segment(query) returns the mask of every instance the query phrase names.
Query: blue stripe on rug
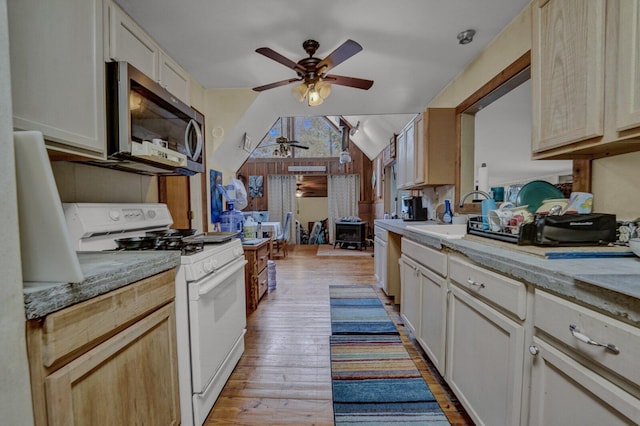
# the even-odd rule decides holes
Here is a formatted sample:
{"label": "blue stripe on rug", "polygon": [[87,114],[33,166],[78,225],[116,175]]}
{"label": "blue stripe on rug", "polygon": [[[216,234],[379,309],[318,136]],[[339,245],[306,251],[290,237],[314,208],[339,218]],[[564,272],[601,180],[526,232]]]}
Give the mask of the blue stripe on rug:
{"label": "blue stripe on rug", "polygon": [[370,286],[330,286],[330,302],[332,335],[347,334],[398,334],[397,329],[389,317],[374,289]]}
{"label": "blue stripe on rug", "polygon": [[356,402],[360,403],[399,402],[421,402],[434,401],[434,397],[422,377],[417,378],[399,379],[348,380],[346,381],[338,380],[334,381],[333,386],[333,398],[334,402]]}
{"label": "blue stripe on rug", "polygon": [[378,298],[346,298],[342,299],[338,298],[330,298],[330,306],[377,306],[381,307],[383,306],[381,302]]}
{"label": "blue stripe on rug", "polygon": [[373,333],[378,334],[399,334],[393,323],[385,322],[332,322],[331,325],[333,334],[369,334]]}

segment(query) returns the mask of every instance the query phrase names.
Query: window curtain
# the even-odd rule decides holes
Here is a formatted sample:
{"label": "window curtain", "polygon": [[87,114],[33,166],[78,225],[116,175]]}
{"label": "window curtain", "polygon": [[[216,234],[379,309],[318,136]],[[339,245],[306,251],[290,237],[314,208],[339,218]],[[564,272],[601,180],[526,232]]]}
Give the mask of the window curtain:
{"label": "window curtain", "polygon": [[341,217],[358,216],[358,205],[360,198],[360,176],[355,174],[349,175],[330,175],[327,179],[328,206],[329,214],[328,220],[329,234],[329,238],[331,242],[335,242],[334,225]]}
{"label": "window curtain", "polygon": [[[289,224],[288,242],[295,241],[295,200],[296,180],[295,175],[269,175],[267,180],[268,200],[269,221],[279,221],[283,227],[287,212],[292,212],[293,214]],[[282,228],[282,232],[286,231]]]}

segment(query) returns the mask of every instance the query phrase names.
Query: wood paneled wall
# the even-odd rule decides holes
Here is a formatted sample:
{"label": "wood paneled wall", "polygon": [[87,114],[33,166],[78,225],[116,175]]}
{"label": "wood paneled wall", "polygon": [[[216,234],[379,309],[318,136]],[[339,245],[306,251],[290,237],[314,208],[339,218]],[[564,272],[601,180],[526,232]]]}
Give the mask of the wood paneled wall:
{"label": "wood paneled wall", "polygon": [[[372,187],[372,175],[374,171],[374,163],[361,151],[353,144],[349,144],[349,151],[353,162],[340,165],[338,157],[326,158],[271,158],[249,159],[238,169],[237,176],[242,175],[246,187],[250,176],[263,176],[264,180],[263,197],[248,197],[248,205],[244,210],[248,211],[259,210],[268,210],[268,199],[267,176],[272,175],[311,175],[320,176],[324,175],[355,174],[360,175],[360,186],[359,217],[364,221],[368,222],[373,230],[374,210],[371,205],[374,201],[375,193]],[[288,171],[288,166],[324,166],[326,171],[320,172],[292,172]]]}

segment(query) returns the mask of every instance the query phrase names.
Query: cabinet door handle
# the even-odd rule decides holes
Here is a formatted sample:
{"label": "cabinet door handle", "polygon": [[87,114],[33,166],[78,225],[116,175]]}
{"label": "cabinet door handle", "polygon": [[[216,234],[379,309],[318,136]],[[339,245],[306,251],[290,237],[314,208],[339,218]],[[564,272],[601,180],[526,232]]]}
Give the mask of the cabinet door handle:
{"label": "cabinet door handle", "polygon": [[468,285],[477,286],[480,288],[485,288],[485,284],[481,282],[478,282],[474,281],[470,276],[467,280]]}
{"label": "cabinet door handle", "polygon": [[538,347],[534,345],[530,345],[529,347],[529,351],[532,356],[537,356],[539,353],[539,349]]}
{"label": "cabinet door handle", "polygon": [[620,352],[619,348],[615,345],[610,343],[609,344],[605,344],[595,341],[586,335],[580,332],[576,325],[572,324],[569,327],[571,334],[577,339],[583,342],[591,345],[603,347],[604,349],[609,351],[615,354],[619,354]]}

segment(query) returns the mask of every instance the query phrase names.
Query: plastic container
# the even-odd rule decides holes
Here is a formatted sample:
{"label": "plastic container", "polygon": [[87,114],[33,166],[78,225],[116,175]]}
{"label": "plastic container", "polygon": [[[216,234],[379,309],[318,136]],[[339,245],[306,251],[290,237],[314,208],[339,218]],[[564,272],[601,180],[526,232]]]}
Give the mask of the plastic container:
{"label": "plastic container", "polygon": [[257,223],[255,223],[251,217],[249,217],[245,220],[244,225],[244,238],[246,239],[250,239],[257,238],[257,227],[258,227]]}
{"label": "plastic container", "polygon": [[275,290],[276,288],[276,265],[275,261],[271,260],[267,260],[268,286],[268,291],[271,292]]}
{"label": "plastic container", "polygon": [[451,205],[450,200],[446,199],[445,202],[445,207],[444,212],[442,218],[443,223],[447,224],[451,224],[453,220],[453,213],[451,209]]}
{"label": "plastic container", "polygon": [[228,203],[228,210],[223,211],[220,216],[221,228],[221,232],[234,232],[239,233],[240,237],[243,238],[243,233],[244,217],[240,211],[234,209],[233,203]]}

